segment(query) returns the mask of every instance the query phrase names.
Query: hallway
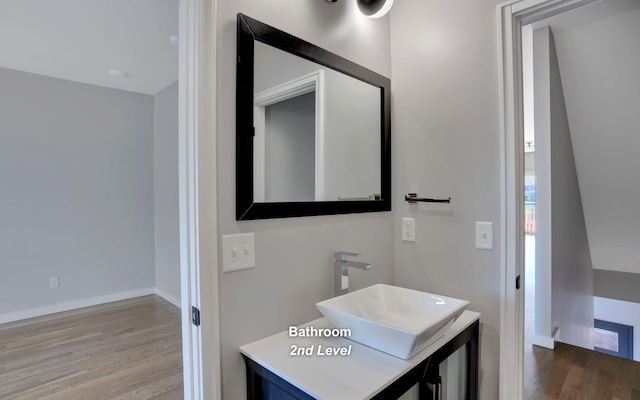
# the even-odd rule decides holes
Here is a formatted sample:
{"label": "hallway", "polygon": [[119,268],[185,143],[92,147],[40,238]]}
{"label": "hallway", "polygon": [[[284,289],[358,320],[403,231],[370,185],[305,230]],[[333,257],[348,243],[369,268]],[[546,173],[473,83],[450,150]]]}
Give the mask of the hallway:
{"label": "hallway", "polygon": [[640,400],[640,363],[625,359],[557,342],[555,350],[532,345],[532,335],[534,331],[535,313],[535,235],[525,235],[525,337],[524,360],[524,400],[574,399],[587,400]]}

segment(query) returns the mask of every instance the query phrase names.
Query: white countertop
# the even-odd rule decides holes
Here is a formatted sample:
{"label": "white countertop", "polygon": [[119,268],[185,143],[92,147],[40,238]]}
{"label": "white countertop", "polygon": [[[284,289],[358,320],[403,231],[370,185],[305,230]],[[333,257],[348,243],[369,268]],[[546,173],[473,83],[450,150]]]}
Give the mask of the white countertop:
{"label": "white countertop", "polygon": [[[404,360],[376,350],[345,338],[290,337],[288,331],[239,347],[241,353],[301,390],[318,399],[347,400],[369,399],[381,391],[418,364],[427,358],[462,331],[479,319],[481,314],[467,310],[457,319],[449,330],[442,337],[409,360]],[[319,346],[325,350],[330,347],[351,348],[350,355],[317,355]],[[314,346],[314,355],[304,355],[294,356],[290,355],[293,345],[303,348]],[[333,328],[324,317],[301,326],[303,328],[309,326],[317,328]]]}

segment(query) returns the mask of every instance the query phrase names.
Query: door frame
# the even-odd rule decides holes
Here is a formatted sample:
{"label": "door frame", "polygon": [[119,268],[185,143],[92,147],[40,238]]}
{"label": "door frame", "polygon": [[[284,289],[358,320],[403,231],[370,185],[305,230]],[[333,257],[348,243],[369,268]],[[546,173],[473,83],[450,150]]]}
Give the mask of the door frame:
{"label": "door frame", "polygon": [[[217,0],[179,0],[179,137],[178,141],[179,161],[179,205],[182,332],[184,400],[221,399],[220,364],[220,345],[218,279],[216,168],[216,64]],[[192,306],[200,310],[200,327],[192,324]]]}
{"label": "door frame", "polygon": [[500,375],[499,395],[501,400],[521,400],[523,396],[524,344],[524,290],[516,290],[516,279],[524,274],[524,142],[521,25],[545,19],[594,2],[594,0],[512,0],[497,5],[499,72],[500,148],[501,213],[500,234],[501,305],[500,310]]}
{"label": "door frame", "polygon": [[324,150],[325,132],[324,128],[325,114],[325,84],[324,71],[320,69],[255,94],[254,99],[254,168],[253,172],[254,182],[254,202],[265,202],[266,192],[266,107],[287,100],[309,93],[315,93],[315,139],[314,143],[315,147],[314,183],[315,201],[324,201]]}

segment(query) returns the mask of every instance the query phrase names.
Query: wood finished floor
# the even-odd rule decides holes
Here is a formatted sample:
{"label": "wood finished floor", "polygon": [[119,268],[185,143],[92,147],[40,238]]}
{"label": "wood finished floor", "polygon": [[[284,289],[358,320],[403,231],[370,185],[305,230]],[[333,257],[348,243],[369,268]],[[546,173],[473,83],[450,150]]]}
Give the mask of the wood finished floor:
{"label": "wood finished floor", "polygon": [[629,360],[561,343],[557,343],[554,351],[533,345],[532,356],[526,359],[527,365],[525,369],[525,399],[530,400],[572,399],[585,400],[640,400],[640,363]]}
{"label": "wood finished floor", "polygon": [[180,310],[163,299],[154,295],[0,325],[0,400],[71,400],[130,399],[181,400],[183,396],[182,358]]}
{"label": "wood finished floor", "polygon": [[534,306],[535,302],[535,236],[527,235],[525,239],[526,246],[525,259],[525,330],[524,400],[576,399],[581,400],[640,400],[640,363],[560,343],[552,350],[532,345],[532,334],[534,330],[535,318]]}

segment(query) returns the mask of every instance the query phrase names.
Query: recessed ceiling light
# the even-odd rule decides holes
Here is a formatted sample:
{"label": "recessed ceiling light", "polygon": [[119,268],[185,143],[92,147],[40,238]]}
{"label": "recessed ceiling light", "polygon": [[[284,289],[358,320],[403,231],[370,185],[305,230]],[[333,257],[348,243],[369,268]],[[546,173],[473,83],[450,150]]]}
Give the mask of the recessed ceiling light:
{"label": "recessed ceiling light", "polygon": [[123,78],[128,76],[128,73],[124,71],[115,69],[112,69],[108,71],[108,72],[110,76],[119,78]]}
{"label": "recessed ceiling light", "polygon": [[173,35],[169,36],[169,42],[172,46],[177,47],[179,46],[179,40],[178,35]]}

